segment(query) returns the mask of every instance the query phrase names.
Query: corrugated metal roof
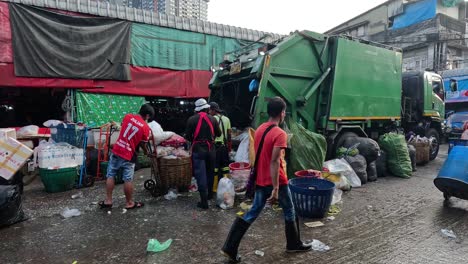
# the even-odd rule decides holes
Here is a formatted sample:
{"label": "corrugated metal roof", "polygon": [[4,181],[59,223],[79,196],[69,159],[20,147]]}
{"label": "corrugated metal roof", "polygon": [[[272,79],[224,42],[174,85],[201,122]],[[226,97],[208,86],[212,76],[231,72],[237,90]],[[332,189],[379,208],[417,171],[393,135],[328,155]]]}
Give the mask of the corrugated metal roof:
{"label": "corrugated metal roof", "polygon": [[441,72],[441,76],[444,78],[456,77],[461,76],[468,76],[468,68],[465,68],[461,69],[448,70]]}
{"label": "corrugated metal roof", "polygon": [[183,30],[196,32],[243,40],[256,41],[266,35],[271,36],[264,39],[263,42],[272,42],[284,37],[278,34],[237,27],[221,24],[194,19],[173,16],[154,12],[151,10],[145,10],[116,5],[105,2],[90,0],[0,0],[6,2],[19,3],[33,6],[50,8],[100,16],[117,18],[130,21]]}

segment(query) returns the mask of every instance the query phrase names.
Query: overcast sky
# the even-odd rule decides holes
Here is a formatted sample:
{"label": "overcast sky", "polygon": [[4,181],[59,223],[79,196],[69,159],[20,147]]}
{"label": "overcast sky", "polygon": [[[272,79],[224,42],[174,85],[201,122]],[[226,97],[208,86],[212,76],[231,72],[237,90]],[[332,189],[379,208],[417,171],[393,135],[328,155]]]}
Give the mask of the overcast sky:
{"label": "overcast sky", "polygon": [[386,1],[384,0],[210,0],[208,10],[208,20],[213,22],[263,31],[283,34],[287,34],[292,31],[305,29],[321,33],[338,25]]}

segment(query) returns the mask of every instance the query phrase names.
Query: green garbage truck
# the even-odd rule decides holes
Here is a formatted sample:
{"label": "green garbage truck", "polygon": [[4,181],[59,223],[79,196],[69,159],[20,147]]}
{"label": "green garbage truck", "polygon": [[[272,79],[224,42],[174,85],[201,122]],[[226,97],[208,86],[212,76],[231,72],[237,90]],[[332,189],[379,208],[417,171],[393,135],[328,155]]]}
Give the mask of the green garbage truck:
{"label": "green garbage truck", "polygon": [[223,61],[215,71],[209,86],[211,90],[210,100],[217,101],[224,109],[231,120],[233,126],[239,128],[250,126],[256,127],[267,119],[266,106],[269,98],[276,96],[284,98],[288,105],[287,113],[290,121],[295,121],[311,131],[324,135],[327,141],[330,158],[347,137],[356,135],[375,139],[385,132],[403,130],[432,138],[431,160],[437,156],[444,115],[443,88],[442,78],[433,72],[412,72],[402,73],[402,50],[375,43],[343,36],[329,36],[308,31],[296,32],[273,44],[268,44],[239,52],[226,55]]}

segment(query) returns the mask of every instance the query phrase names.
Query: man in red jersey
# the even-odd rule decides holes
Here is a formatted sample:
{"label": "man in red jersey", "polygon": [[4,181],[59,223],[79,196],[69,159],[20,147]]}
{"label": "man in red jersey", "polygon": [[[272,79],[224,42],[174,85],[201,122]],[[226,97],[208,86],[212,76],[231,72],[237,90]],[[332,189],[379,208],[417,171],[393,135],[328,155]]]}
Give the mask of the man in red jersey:
{"label": "man in red jersey", "polygon": [[[229,258],[231,262],[239,263],[241,259],[238,253],[238,247],[243,236],[251,225],[259,215],[267,202],[271,204],[278,201],[283,210],[285,221],[285,230],[287,243],[285,251],[289,253],[309,251],[312,247],[303,243],[300,238],[298,223],[288,184],[285,166],[284,153],[284,149],[287,148],[287,134],[278,126],[283,122],[285,117],[286,103],[279,97],[274,97],[268,102],[267,109],[269,120],[258,127],[255,133],[255,152],[260,151],[260,156],[256,161],[257,169],[256,188],[252,207],[243,218],[238,217],[233,224],[222,250],[223,253]],[[261,146],[262,137],[263,143]]]}
{"label": "man in red jersey", "polygon": [[[145,104],[140,109],[139,114],[127,114],[123,119],[119,137],[113,147],[111,156],[108,164],[106,186],[106,199],[100,202],[99,204],[101,208],[112,208],[112,195],[115,184],[115,180],[114,179],[120,169],[123,171],[124,189],[126,200],[126,209],[141,208],[144,204],[140,202],[135,202],[132,197],[133,193],[133,184],[132,182],[134,173],[136,158],[136,150],[140,143],[148,142],[150,135],[150,129],[147,124],[147,120],[153,117],[155,113],[154,109],[150,104]],[[146,145],[142,144],[143,149],[147,152]]]}

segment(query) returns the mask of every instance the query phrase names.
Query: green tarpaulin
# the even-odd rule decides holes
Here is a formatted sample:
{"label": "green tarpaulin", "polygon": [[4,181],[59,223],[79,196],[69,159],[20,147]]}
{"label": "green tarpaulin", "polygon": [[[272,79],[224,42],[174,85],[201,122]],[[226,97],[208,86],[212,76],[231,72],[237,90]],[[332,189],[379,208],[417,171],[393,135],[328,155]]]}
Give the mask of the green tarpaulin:
{"label": "green tarpaulin", "polygon": [[442,0],[442,5],[445,7],[453,7],[463,2],[463,0]]}
{"label": "green tarpaulin", "polygon": [[125,114],[130,113],[136,113],[140,110],[141,105],[145,103],[145,97],[104,94],[96,94],[77,92],[76,100],[77,110],[77,121],[84,122],[90,127],[98,127],[111,121],[115,121],[118,123],[122,120]]}
{"label": "green tarpaulin", "polygon": [[131,43],[131,61],[134,66],[154,67],[178,70],[210,70],[210,66],[217,65],[222,61],[225,53],[237,50],[242,47],[249,44],[250,42],[204,34],[154,26],[134,23],[132,26]]}

